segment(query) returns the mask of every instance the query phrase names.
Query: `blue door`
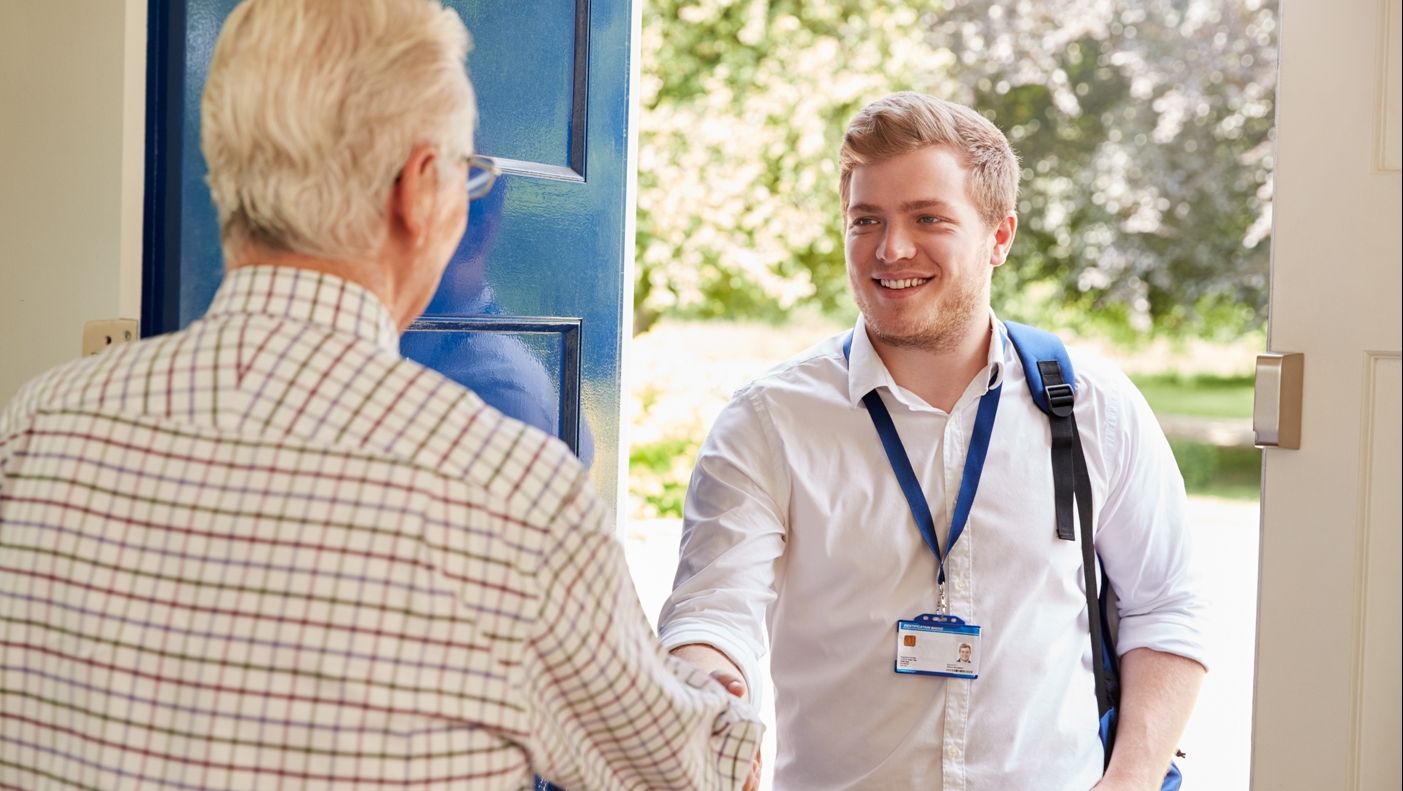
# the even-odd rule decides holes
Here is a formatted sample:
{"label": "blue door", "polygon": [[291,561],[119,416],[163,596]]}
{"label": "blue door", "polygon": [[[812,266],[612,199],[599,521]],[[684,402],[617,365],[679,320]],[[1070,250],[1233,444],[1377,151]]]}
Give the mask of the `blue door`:
{"label": "blue door", "polygon": [[[625,265],[632,244],[627,237],[627,156],[632,0],[447,0],[464,18],[475,39],[469,67],[480,105],[477,151],[495,159],[505,172],[490,194],[471,206],[468,232],[426,314],[403,336],[402,352],[469,386],[501,411],[558,435],[592,466],[595,485],[612,504],[617,486],[620,397],[620,349],[623,340]],[[147,181],[142,334],[157,334],[183,327],[205,311],[222,277],[217,218],[204,183],[205,167],[199,148],[199,103],[218,30],[238,0],[151,0],[149,21]]]}

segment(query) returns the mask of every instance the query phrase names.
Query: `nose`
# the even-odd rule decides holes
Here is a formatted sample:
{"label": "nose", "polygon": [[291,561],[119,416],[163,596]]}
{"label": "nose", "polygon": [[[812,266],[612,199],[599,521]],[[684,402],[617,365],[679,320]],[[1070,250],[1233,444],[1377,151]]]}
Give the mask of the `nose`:
{"label": "nose", "polygon": [[915,246],[909,237],[898,224],[893,223],[886,226],[880,243],[875,254],[879,262],[887,264],[913,257],[915,250]]}

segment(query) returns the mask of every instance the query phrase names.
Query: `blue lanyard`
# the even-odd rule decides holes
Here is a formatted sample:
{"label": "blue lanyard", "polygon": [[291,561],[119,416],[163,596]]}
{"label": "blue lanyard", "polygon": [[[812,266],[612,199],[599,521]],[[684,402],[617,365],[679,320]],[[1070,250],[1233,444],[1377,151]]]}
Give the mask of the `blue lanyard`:
{"label": "blue lanyard", "polygon": [[[944,561],[964,530],[977,492],[989,446],[1001,392],[1001,385],[990,389],[981,396],[944,554],[935,533],[933,517],[903,444],[888,412],[875,389],[864,395],[863,400],[922,537],[937,559],[941,604],[943,609],[945,576]],[[852,335],[850,331],[844,343],[845,360],[850,357]]]}

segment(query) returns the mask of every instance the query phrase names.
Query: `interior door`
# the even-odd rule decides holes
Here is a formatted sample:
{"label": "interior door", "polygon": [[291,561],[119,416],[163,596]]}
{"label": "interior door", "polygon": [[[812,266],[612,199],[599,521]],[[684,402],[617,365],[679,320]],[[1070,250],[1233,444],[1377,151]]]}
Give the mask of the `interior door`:
{"label": "interior door", "polygon": [[1400,256],[1399,0],[1282,1],[1270,341],[1273,351],[1305,354],[1300,450],[1267,449],[1265,456],[1253,750],[1253,789],[1399,789],[1400,785],[1400,578],[1400,415],[1403,411],[1400,356]]}
{"label": "interior door", "polygon": [[[401,351],[469,386],[502,411],[557,435],[592,466],[597,489],[612,502],[618,486],[621,342],[626,336],[625,285],[632,247],[627,173],[632,0],[449,0],[444,4],[461,13],[475,40],[468,64],[479,101],[478,152],[495,158],[505,172],[489,196],[471,205],[468,231],[424,317],[405,334]],[[238,0],[150,0],[147,187],[143,334],[157,334],[182,327],[205,311],[223,275],[216,216],[204,183],[205,167],[199,148],[199,103],[218,30]]]}

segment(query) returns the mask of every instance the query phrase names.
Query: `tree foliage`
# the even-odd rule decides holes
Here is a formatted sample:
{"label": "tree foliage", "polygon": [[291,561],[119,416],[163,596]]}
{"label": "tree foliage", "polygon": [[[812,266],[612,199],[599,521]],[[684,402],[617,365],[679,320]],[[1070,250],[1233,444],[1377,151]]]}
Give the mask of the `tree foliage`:
{"label": "tree foliage", "polygon": [[837,192],[836,152],[845,123],[863,104],[895,90],[918,90],[968,103],[986,114],[1007,133],[1024,166],[1019,233],[1011,261],[995,275],[995,302],[1008,316],[1068,327],[1091,323],[1132,333],[1233,333],[1260,323],[1264,317],[1271,190],[1276,9],[1262,0],[861,0],[645,0],[635,328],[643,332],[660,315],[775,317],[807,303],[831,313],[849,313]]}

